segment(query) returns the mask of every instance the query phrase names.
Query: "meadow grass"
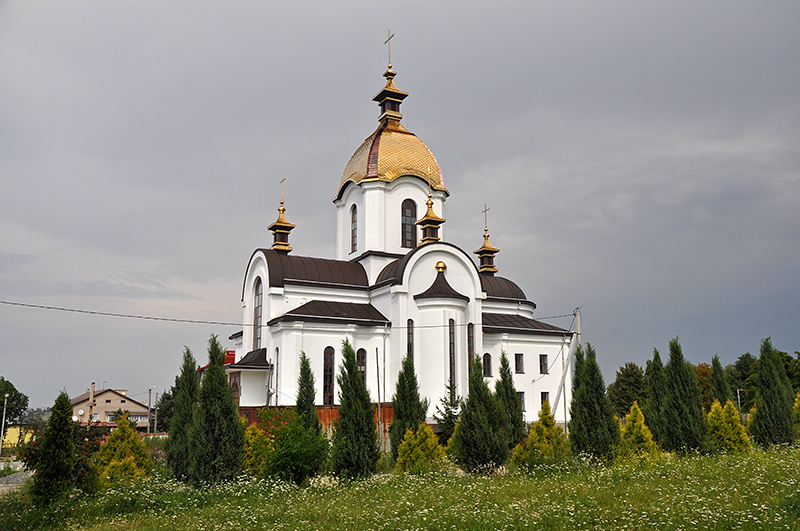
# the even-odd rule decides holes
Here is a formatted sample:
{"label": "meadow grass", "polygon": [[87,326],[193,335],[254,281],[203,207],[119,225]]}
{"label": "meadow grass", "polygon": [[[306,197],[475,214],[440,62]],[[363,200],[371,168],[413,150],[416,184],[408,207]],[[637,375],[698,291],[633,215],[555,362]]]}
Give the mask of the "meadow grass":
{"label": "meadow grass", "polygon": [[607,466],[580,459],[564,465],[538,468],[530,474],[504,473],[487,476],[467,476],[453,469],[420,476],[377,475],[365,481],[346,483],[327,476],[313,479],[305,488],[274,480],[255,480],[246,478],[199,490],[159,477],[95,496],[76,495],[45,510],[32,507],[25,491],[0,497],[0,529],[145,530],[343,529],[477,529],[800,529],[800,446],[753,451],[743,455],[661,457]]}

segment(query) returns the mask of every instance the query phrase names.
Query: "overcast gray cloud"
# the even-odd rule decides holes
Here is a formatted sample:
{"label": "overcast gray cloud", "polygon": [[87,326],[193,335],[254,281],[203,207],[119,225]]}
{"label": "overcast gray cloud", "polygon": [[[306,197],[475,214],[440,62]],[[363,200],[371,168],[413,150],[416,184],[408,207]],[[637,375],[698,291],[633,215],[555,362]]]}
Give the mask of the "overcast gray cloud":
{"label": "overcast gray cloud", "polygon": [[[370,100],[382,85],[388,27],[396,33],[392,49],[397,85],[411,94],[404,104],[404,124],[422,138],[437,156],[451,195],[446,206],[446,237],[470,252],[481,245],[483,203],[490,205],[490,229],[501,274],[517,281],[545,317],[583,308],[584,338],[596,345],[607,383],[624,361],[643,361],[678,334],[688,358],[699,363],[718,353],[726,364],[770,334],[778,349],[799,351],[800,250],[800,3],[697,2],[454,3],[296,2],[273,5],[257,2],[0,2],[0,300],[142,315],[240,322],[240,289],[245,264],[254,247],[270,245],[266,227],[275,219],[281,172],[286,172],[287,218],[298,226],[291,235],[296,254],[333,256],[333,197],[343,168],[353,151],[376,126],[377,108]],[[0,373],[31,397],[32,406],[50,405],[61,388],[78,395],[93,381],[143,396],[149,386],[161,391],[173,383],[184,344],[202,361],[209,334],[226,338],[239,327],[168,323],[64,313],[0,305]]]}

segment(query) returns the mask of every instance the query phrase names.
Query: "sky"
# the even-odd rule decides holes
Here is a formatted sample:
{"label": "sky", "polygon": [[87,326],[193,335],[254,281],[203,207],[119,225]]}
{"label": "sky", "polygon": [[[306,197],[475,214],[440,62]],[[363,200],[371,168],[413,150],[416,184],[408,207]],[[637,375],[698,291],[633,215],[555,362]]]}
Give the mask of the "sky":
{"label": "sky", "polygon": [[[800,3],[719,1],[493,2],[217,2],[96,1],[80,2],[0,1],[0,359],[0,374],[29,396],[31,407],[49,407],[62,389],[76,397],[91,385],[124,389],[140,401],[173,385],[185,346],[204,364],[211,333],[232,347],[227,337],[242,327],[123,318],[12,306],[8,302],[165,318],[240,323],[243,273],[252,250],[272,244],[266,227],[276,218],[282,173],[294,254],[334,258],[334,195],[348,158],[377,125],[378,108],[371,98],[383,86],[389,28],[394,34],[391,52],[397,87],[410,93],[403,105],[404,125],[419,136],[437,157],[448,189],[446,238],[469,252],[482,244],[484,202],[500,275],[518,282],[543,318],[581,311],[583,340],[594,344],[607,384],[628,360],[641,364],[678,335],[686,358],[697,364],[717,354],[726,365],[770,335],[775,347],[793,354],[800,345]],[[569,328],[571,316],[546,321]]]}

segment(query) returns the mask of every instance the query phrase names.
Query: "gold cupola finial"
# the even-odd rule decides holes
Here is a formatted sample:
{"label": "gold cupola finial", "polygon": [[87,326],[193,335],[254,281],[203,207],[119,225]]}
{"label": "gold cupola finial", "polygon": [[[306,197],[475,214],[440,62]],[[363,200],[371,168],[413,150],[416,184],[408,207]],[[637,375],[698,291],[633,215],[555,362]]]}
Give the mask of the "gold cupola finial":
{"label": "gold cupola finial", "polygon": [[378,121],[383,123],[386,120],[398,122],[402,119],[402,115],[399,110],[401,103],[409,94],[398,89],[392,80],[398,74],[392,70],[391,57],[391,39],[395,36],[389,29],[388,37],[384,43],[388,45],[388,49],[389,57],[387,69],[383,76],[387,79],[386,84],[382,90],[372,98],[379,104],[381,111]]}
{"label": "gold cupola finial", "polygon": [[447,220],[436,215],[433,210],[433,206],[432,195],[429,186],[429,191],[428,198],[426,202],[427,207],[427,211],[424,217],[417,221],[416,224],[420,226],[422,230],[422,239],[420,243],[421,245],[438,241],[440,240],[438,232],[439,232],[439,226]]}
{"label": "gold cupola finial", "polygon": [[293,249],[289,244],[289,234],[295,225],[288,222],[284,215],[285,210],[284,203],[284,187],[285,177],[282,173],[281,186],[281,194],[280,205],[278,209],[279,214],[277,220],[270,225],[267,229],[273,232],[273,244],[271,248],[276,251],[284,253],[288,253]]}
{"label": "gold cupola finial", "polygon": [[485,225],[483,238],[484,240],[483,245],[477,250],[473,252],[479,256],[479,273],[493,276],[498,270],[494,263],[494,255],[500,251],[489,243],[488,223],[488,211],[490,210],[484,203],[484,209]]}

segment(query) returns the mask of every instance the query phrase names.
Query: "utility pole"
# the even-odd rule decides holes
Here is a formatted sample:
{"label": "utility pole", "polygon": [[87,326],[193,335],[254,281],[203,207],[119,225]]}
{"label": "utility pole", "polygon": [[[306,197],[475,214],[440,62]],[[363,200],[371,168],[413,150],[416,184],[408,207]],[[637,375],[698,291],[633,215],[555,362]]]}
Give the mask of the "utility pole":
{"label": "utility pole", "polygon": [[2,446],[4,438],[5,421],[6,413],[7,400],[10,393],[5,393],[3,412],[2,419],[2,424],[0,424],[0,455],[2,452]]}
{"label": "utility pole", "polygon": [[147,434],[149,437],[150,433],[150,429],[151,411],[151,396],[152,388],[148,388],[148,406],[147,427]]}
{"label": "utility pole", "polygon": [[154,412],[154,418],[153,429],[154,433],[158,432],[157,427],[158,406],[158,392],[156,392],[155,397],[155,404],[156,406]]}

